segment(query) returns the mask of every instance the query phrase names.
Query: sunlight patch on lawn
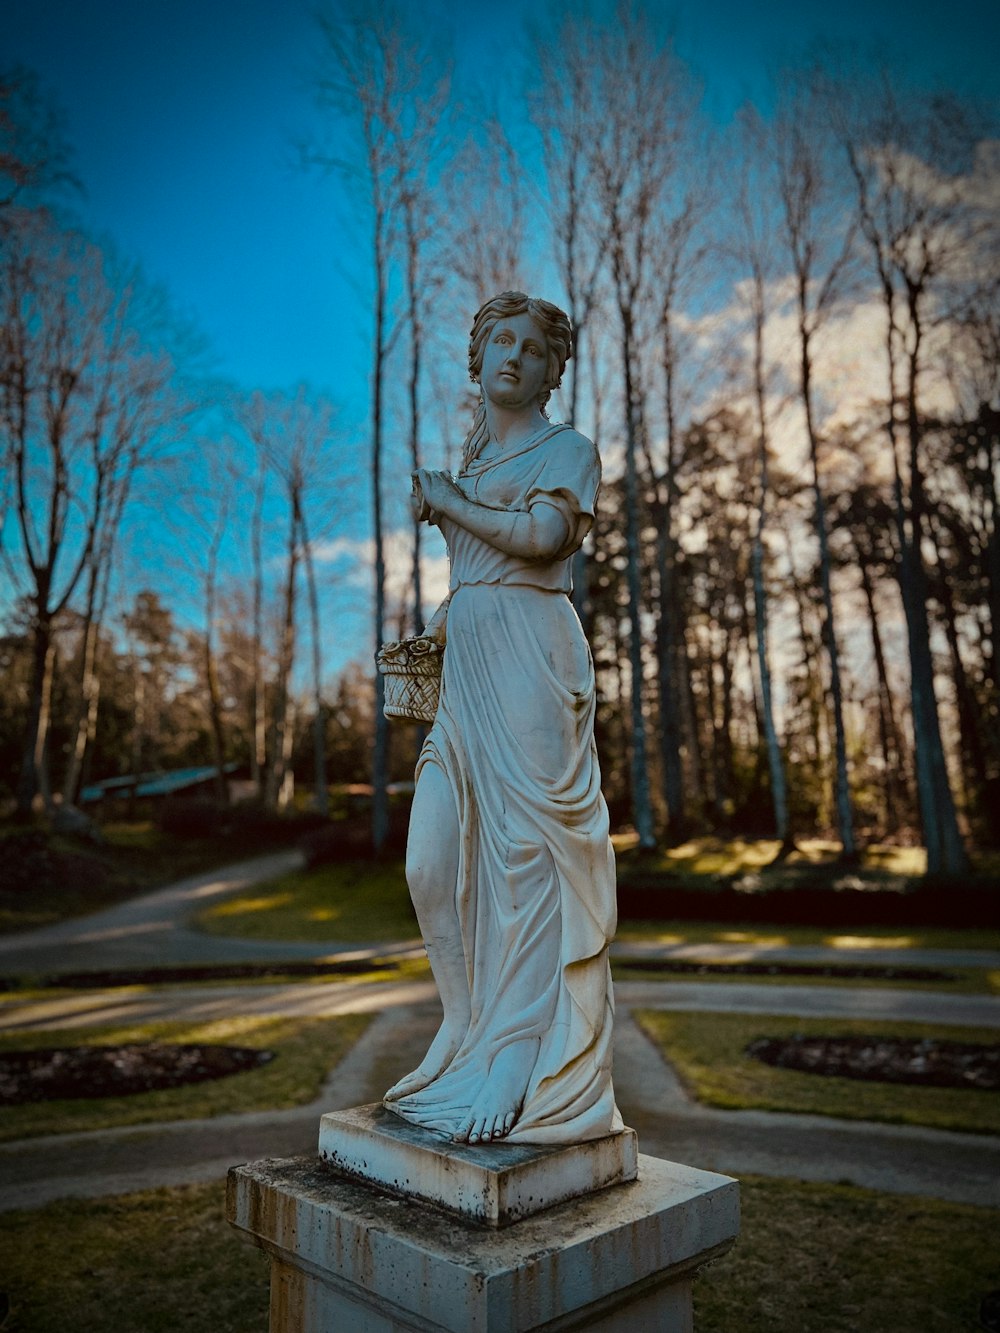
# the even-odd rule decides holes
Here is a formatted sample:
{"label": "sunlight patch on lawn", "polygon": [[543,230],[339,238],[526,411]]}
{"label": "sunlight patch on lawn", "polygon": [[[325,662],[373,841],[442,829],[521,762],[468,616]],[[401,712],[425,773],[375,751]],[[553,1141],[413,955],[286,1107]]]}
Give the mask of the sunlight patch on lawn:
{"label": "sunlight patch on lawn", "polygon": [[824,944],[835,949],[862,949],[866,950],[891,949],[906,949],[916,947],[916,941],[912,935],[890,936],[847,935],[830,935],[825,937]]}
{"label": "sunlight patch on lawn", "polygon": [[241,916],[249,913],[271,911],[288,905],[292,900],[292,894],[287,892],[264,896],[241,896],[214,906],[211,910],[211,917]]}
{"label": "sunlight patch on lawn", "polygon": [[[776,839],[726,839],[710,835],[691,839],[678,846],[659,850],[650,859],[650,868],[690,874],[737,875],[767,868],[774,862],[782,846]],[[892,876],[917,877],[926,873],[926,853],[924,847],[900,847],[874,844],[861,850],[862,869]],[[800,838],[782,864],[790,868],[826,865],[835,867],[841,852],[841,845],[833,840],[817,838]],[[637,850],[638,838],[634,833],[615,834],[612,840],[618,854],[627,855]]]}
{"label": "sunlight patch on lawn", "polygon": [[716,941],[720,942],[742,944],[749,944],[766,947],[787,947],[790,943],[789,937],[784,934],[779,935],[748,931],[717,931],[714,937]]}

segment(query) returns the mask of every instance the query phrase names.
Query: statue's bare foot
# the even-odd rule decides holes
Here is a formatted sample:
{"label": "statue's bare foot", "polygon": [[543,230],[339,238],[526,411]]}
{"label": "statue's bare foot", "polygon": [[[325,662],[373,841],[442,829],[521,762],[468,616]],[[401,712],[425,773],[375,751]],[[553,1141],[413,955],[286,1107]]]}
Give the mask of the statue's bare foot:
{"label": "statue's bare foot", "polygon": [[526,1039],[504,1047],[494,1058],[485,1084],[473,1103],[468,1116],[454,1136],[455,1140],[472,1144],[499,1140],[507,1136],[515,1125],[520,1112],[539,1046],[538,1039]]}
{"label": "statue's bare foot", "polygon": [[393,1085],[384,1095],[383,1103],[394,1102],[420,1091],[441,1075],[454,1058],[465,1035],[468,1026],[450,1023],[445,1019],[420,1065]]}

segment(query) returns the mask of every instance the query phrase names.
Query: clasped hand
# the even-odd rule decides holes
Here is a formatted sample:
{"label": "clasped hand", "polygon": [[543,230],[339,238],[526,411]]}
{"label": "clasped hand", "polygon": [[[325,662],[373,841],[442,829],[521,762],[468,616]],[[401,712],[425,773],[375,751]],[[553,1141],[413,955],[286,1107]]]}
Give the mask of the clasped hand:
{"label": "clasped hand", "polygon": [[411,502],[418,521],[436,522],[439,515],[448,512],[450,498],[464,498],[450,474],[441,470],[421,468],[412,473],[412,493]]}

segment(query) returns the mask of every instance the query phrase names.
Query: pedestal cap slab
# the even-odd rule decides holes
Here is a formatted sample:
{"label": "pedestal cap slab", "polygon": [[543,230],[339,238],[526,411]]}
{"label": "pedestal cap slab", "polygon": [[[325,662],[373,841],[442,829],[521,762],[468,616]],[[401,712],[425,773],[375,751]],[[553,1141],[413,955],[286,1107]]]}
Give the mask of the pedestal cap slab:
{"label": "pedestal cap slab", "polygon": [[342,1173],[398,1194],[427,1201],[488,1227],[503,1227],[568,1200],[635,1179],[638,1168],[637,1137],[632,1129],[580,1144],[555,1147],[497,1143],[473,1145],[456,1143],[413,1125],[377,1103],[322,1115],[318,1148],[321,1158]]}

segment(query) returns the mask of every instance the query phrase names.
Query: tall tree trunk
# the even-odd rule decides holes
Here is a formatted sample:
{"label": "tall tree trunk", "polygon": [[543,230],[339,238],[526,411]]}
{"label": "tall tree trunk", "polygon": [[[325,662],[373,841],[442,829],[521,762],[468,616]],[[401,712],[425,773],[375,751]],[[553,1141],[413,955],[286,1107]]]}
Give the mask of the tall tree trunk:
{"label": "tall tree trunk", "polygon": [[814,631],[809,622],[809,597],[794,563],[791,535],[785,530],[787,557],[797,613],[804,685],[804,703],[808,712],[807,745],[803,747],[809,752],[811,765],[820,777],[819,789],[820,799],[817,815],[822,824],[832,823],[832,802],[826,762],[829,751],[828,736],[826,729],[826,714],[821,702],[824,693]]}
{"label": "tall tree trunk", "polygon": [[983,407],[984,416],[988,411],[992,426],[990,437],[990,520],[986,554],[986,566],[988,597],[990,648],[988,662],[994,697],[1000,701],[1000,647],[997,642],[1000,631],[1000,412]]}
{"label": "tall tree trunk", "polygon": [[74,805],[78,798],[86,751],[95,734],[101,687],[100,677],[96,669],[96,663],[103,609],[103,599],[99,610],[97,589],[99,578],[98,568],[94,565],[89,574],[81,660],[80,699],[70,731],[72,741],[62,785],[62,797],[64,805]]}
{"label": "tall tree trunk", "polygon": [[878,683],[878,711],[880,744],[885,772],[884,788],[887,830],[898,829],[901,815],[912,815],[912,794],[910,788],[907,762],[899,726],[896,718],[875,599],[875,587],[870,568],[870,554],[862,543],[855,541],[862,587],[869,615],[873,653]]}
{"label": "tall tree trunk", "polygon": [[620,309],[622,329],[622,350],[626,407],[626,524],[627,562],[626,579],[628,592],[630,687],[631,742],[630,765],[633,822],[637,832],[641,849],[650,850],[656,846],[648,769],[646,723],[643,705],[642,601],[640,572],[639,505],[637,460],[638,438],[638,408],[634,383],[633,332],[629,311],[623,305]]}
{"label": "tall tree trunk", "polygon": [[656,625],[659,703],[660,707],[660,750],[671,843],[682,842],[687,832],[683,766],[681,752],[682,737],[679,664],[683,653],[684,638],[680,591],[677,578],[676,546],[674,532],[674,507],[676,496],[676,459],[677,443],[674,371],[674,351],[669,313],[663,312],[663,357],[666,428],[666,465],[663,488],[659,495],[660,521],[657,526],[656,549],[659,596]]}
{"label": "tall tree trunk", "polygon": [[787,853],[793,846],[789,824],[787,790],[783,757],[774,716],[770,662],[767,593],[764,572],[765,535],[770,495],[770,452],[764,360],[764,275],[758,271],[754,276],[756,290],[754,313],[754,395],[757,417],[758,469],[758,506],[751,555],[756,652],[763,726],[766,745],[776,837],[781,845],[779,855]]}
{"label": "tall tree trunk", "polygon": [[300,512],[300,529],[306,570],[311,622],[313,689],[314,703],[314,807],[321,814],[326,817],[329,812],[329,799],[326,766],[325,738],[326,714],[322,696],[322,650],[318,596],[313,556],[306,525],[305,514]]}
{"label": "tall tree trunk", "polygon": [[222,701],[214,648],[214,631],[218,554],[226,522],[228,506],[224,498],[219,516],[209,544],[205,577],[205,631],[203,645],[203,663],[209,715],[213,757],[216,772],[213,784],[217,802],[223,806],[228,805],[228,787],[225,771],[225,742]]}
{"label": "tall tree trunk", "polygon": [[955,605],[948,571],[943,562],[938,525],[932,521],[929,526],[931,539],[934,547],[938,572],[935,594],[940,606],[951,663],[959,725],[960,747],[966,772],[965,788],[967,799],[971,798],[971,803],[978,803],[987,782],[987,759],[982,740],[985,729],[968,678],[961,651]]}
{"label": "tall tree trunk", "polygon": [[[374,553],[374,633],[376,654],[384,641],[385,605],[385,563],[381,483],[383,440],[383,412],[387,287],[383,234],[385,219],[380,210],[376,212],[374,252],[376,291],[372,395],[372,490]],[[372,839],[375,852],[381,852],[388,835],[388,724],[384,712],[384,677],[375,671],[375,710],[372,767]]]}
{"label": "tall tree trunk", "polygon": [[[407,263],[406,270],[410,323],[410,360],[408,380],[410,461],[413,472],[421,467],[420,433],[420,396],[421,352],[423,333],[420,311],[418,252],[415,222],[413,211],[415,204],[411,194],[406,195]],[[411,581],[413,603],[412,608],[413,633],[420,636],[424,629],[421,560],[422,524],[414,515],[412,522],[413,558]]]}
{"label": "tall tree trunk", "polygon": [[858,853],[855,840],[848,774],[846,735],[843,710],[843,696],[832,590],[826,514],[819,472],[818,439],[813,416],[811,379],[812,369],[809,335],[804,324],[799,322],[801,389],[810,454],[814,503],[814,525],[819,547],[819,567],[824,614],[823,619],[823,633],[829,666],[831,699],[835,734],[835,786],[838,829],[842,847],[842,861],[850,864],[858,859]]}
{"label": "tall tree trunk", "polygon": [[47,759],[48,739],[51,711],[51,694],[54,665],[54,646],[52,622],[50,616],[36,609],[32,635],[31,670],[27,721],[21,768],[16,789],[16,814],[19,819],[28,819],[32,813],[35,797],[39,796],[46,811],[51,810],[51,794]]}
{"label": "tall tree trunk", "polygon": [[907,513],[898,470],[896,477],[897,528],[900,542],[899,579],[906,621],[911,670],[912,707],[918,792],[927,857],[928,873],[958,875],[968,871],[968,859],[959,829],[944,753],[935,690],[927,606],[927,584],[921,549],[924,532],[925,505],[919,451],[921,432],[917,403],[917,389],[921,343],[920,312],[916,293],[911,292],[910,312],[913,329],[907,363],[907,428],[909,447],[909,504]]}
{"label": "tall tree trunk", "polygon": [[287,572],[285,588],[281,643],[271,728],[271,760],[266,777],[264,798],[267,808],[277,809],[284,798],[287,765],[290,756],[291,718],[289,691],[295,644],[295,599],[298,559],[299,509],[297,496],[292,497]]}
{"label": "tall tree trunk", "polygon": [[252,733],[250,752],[251,777],[259,800],[265,796],[266,749],[267,729],[265,687],[263,675],[263,558],[262,547],[263,511],[266,475],[265,457],[262,450],[251,525],[251,543],[253,571],[252,715],[251,719]]}

